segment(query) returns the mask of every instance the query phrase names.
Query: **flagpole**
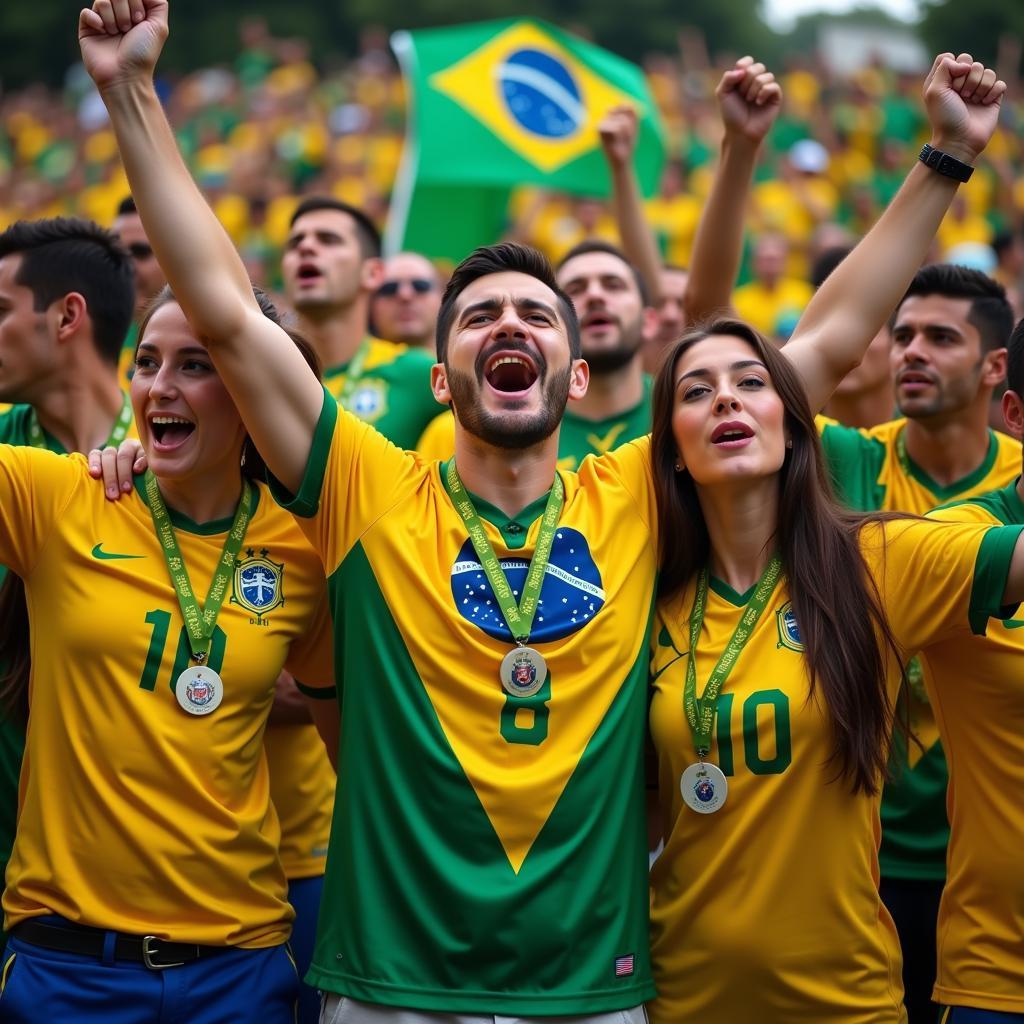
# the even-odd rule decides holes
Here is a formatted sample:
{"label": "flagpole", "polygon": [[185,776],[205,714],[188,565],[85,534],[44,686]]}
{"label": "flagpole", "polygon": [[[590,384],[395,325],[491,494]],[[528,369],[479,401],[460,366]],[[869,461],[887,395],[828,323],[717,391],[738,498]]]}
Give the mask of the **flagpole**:
{"label": "flagpole", "polygon": [[410,84],[415,81],[416,52],[411,34],[405,30],[394,32],[390,38],[390,44],[400,66],[406,86],[407,108],[406,128],[401,160],[392,191],[387,221],[382,240],[383,255],[388,257],[403,250],[405,237],[419,163],[418,126],[416,122],[415,91]]}

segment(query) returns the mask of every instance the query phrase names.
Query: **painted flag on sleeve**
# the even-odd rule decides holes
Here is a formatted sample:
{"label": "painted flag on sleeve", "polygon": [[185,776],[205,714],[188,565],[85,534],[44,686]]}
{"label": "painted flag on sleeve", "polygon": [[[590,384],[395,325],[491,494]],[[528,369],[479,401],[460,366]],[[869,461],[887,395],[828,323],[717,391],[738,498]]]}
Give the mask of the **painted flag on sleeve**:
{"label": "painted flag on sleeve", "polygon": [[635,160],[643,192],[650,196],[656,187],[664,155],[663,134],[653,101],[640,68],[607,51],[538,20],[510,19],[394,34],[391,42],[403,70],[410,99],[406,142],[385,236],[387,252],[409,249],[457,263],[477,245],[494,243],[503,235],[509,195],[516,185],[535,184],[580,195],[607,196],[610,190],[609,173],[601,151],[597,125],[612,107],[629,103],[639,112],[639,132]]}

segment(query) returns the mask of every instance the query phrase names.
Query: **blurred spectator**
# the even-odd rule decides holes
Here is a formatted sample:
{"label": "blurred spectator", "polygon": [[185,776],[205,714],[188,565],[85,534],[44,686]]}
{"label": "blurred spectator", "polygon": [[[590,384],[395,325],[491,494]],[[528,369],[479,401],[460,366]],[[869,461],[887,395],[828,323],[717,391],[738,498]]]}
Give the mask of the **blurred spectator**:
{"label": "blurred spectator", "polygon": [[754,244],[752,264],[754,280],[736,289],[734,296],[734,305],[740,317],[774,340],[782,342],[788,338],[813,292],[811,284],[805,279],[786,276],[786,265],[789,247],[786,238],[779,234],[766,234],[759,237]]}
{"label": "blurred spectator", "polygon": [[371,333],[383,339],[423,348],[433,352],[435,344],[435,325],[441,301],[442,283],[438,271],[428,259],[417,253],[404,252],[385,260],[383,279],[370,302]]}

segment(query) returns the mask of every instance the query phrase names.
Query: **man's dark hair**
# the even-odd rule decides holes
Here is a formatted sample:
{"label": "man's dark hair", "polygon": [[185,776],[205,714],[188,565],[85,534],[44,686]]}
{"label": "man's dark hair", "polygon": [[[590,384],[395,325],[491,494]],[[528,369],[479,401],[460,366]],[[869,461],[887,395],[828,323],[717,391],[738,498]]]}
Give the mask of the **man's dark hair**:
{"label": "man's dark hair", "polygon": [[128,196],[122,199],[117,208],[117,216],[137,214],[137,208],[133,196]]}
{"label": "man's dark hair", "polygon": [[561,259],[555,269],[558,274],[571,259],[591,253],[603,253],[613,256],[622,261],[631,273],[644,306],[650,306],[649,290],[638,270],[629,260],[623,251],[613,244],[599,239],[589,239],[581,242],[572,247]]}
{"label": "man's dark hair", "polygon": [[816,291],[827,278],[852,251],[852,246],[833,246],[822,251],[815,260],[812,266],[810,276],[810,282]]}
{"label": "man's dark hair", "polygon": [[967,320],[979,331],[982,353],[1005,347],[1013,327],[1013,312],[1003,286],[981,271],[953,264],[929,264],[918,271],[890,321],[892,328],[904,302],[910,297],[937,295],[952,299],[965,299],[971,302]]}
{"label": "man's dark hair", "polygon": [[311,196],[302,200],[296,208],[289,223],[292,227],[301,216],[319,210],[332,210],[347,214],[356,224],[357,235],[364,259],[380,258],[382,249],[381,237],[377,228],[366,213],[353,205],[331,197],[319,196]]}
{"label": "man's dark hair", "polygon": [[134,273],[131,259],[114,235],[93,222],[78,218],[58,218],[33,221],[18,221],[0,234],[0,258],[16,255],[22,257],[14,282],[32,291],[34,309],[39,313],[67,294],[77,292],[85,299],[97,352],[106,362],[116,365],[133,316],[135,298]]}
{"label": "man's dark hair", "polygon": [[473,281],[488,275],[506,272],[518,272],[535,278],[547,286],[555,293],[568,336],[571,358],[576,359],[581,357],[581,347],[579,323],[573,303],[559,287],[550,263],[545,256],[536,249],[513,242],[504,242],[476,249],[455,268],[444,292],[438,315],[436,334],[436,346],[438,362],[445,362],[448,338],[455,316],[457,298]]}
{"label": "man's dark hair", "polygon": [[1024,400],[1024,318],[1014,326],[1008,342],[1007,388]]}

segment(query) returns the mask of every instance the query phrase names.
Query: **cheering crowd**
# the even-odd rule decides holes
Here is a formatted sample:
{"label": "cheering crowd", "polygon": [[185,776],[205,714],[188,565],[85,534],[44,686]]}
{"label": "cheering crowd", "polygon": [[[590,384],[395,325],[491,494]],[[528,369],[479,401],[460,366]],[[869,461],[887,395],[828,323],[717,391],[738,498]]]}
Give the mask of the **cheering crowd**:
{"label": "cheering crowd", "polygon": [[[447,278],[416,252],[382,258],[373,210],[309,189],[284,219],[280,312],[180,154],[152,77],[169,28],[166,0],[95,0],[78,24],[83,65],[102,98],[130,192],[110,212],[111,232],[79,217],[22,219],[0,234],[0,399],[14,404],[0,419],[0,850],[6,863],[0,1021],[391,1024],[789,1022],[1000,1024],[1024,1019],[1023,637],[1016,607],[1024,598],[1024,327],[1003,284],[979,267],[939,261],[980,153],[995,142],[1006,83],[967,53],[937,55],[915,117],[927,142],[871,223],[823,237],[827,211],[797,240],[754,179],[780,118],[783,88],[750,56],[722,73],[715,92],[720,144],[682,264],[665,258],[632,170],[636,115],[616,108],[599,125],[611,176],[614,241],[593,232],[532,248],[544,210],[536,205],[503,242],[468,253]],[[751,217],[760,229],[750,283],[735,291]],[[820,151],[784,147],[798,174],[824,174]],[[794,259],[808,263],[806,293],[779,299]]]}

